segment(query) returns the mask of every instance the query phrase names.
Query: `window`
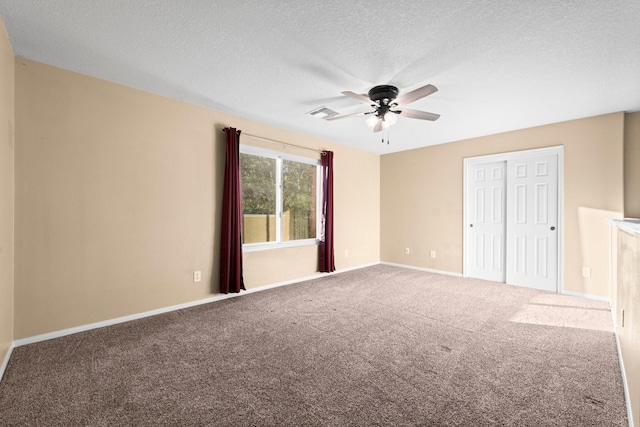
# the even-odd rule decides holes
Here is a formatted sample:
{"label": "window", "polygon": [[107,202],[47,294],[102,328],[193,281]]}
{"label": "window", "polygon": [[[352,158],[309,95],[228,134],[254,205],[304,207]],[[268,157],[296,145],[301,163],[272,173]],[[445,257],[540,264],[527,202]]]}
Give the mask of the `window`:
{"label": "window", "polygon": [[243,248],[247,250],[310,244],[315,244],[319,222],[320,184],[320,168],[318,160],[284,154],[248,146],[240,145],[240,167],[242,191],[243,219]]}

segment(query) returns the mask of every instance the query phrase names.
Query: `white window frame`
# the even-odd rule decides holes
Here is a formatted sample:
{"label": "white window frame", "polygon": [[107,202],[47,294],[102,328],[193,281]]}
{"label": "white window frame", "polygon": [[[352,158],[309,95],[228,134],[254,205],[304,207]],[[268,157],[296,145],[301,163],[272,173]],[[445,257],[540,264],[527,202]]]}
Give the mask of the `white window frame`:
{"label": "white window frame", "polygon": [[[240,153],[253,155],[276,159],[276,241],[272,242],[250,243],[243,243],[242,247],[244,252],[248,252],[279,248],[292,247],[315,245],[319,243],[319,238],[321,222],[322,193],[322,175],[320,170],[321,164],[320,160],[290,154],[248,145],[240,144]],[[314,238],[285,241],[281,241],[282,235],[283,200],[282,181],[282,160],[294,161],[301,163],[310,164],[316,166],[316,232],[317,236]]]}

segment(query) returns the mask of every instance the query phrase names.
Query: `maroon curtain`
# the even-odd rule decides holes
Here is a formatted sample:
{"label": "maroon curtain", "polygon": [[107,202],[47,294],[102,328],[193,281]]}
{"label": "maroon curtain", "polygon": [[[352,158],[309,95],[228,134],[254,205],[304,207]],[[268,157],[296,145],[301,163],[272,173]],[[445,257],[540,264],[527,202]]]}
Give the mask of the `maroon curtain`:
{"label": "maroon curtain", "polygon": [[226,136],[226,155],[222,212],[221,248],[220,269],[220,292],[225,294],[230,292],[237,293],[245,289],[243,281],[242,268],[242,241],[241,237],[242,227],[242,206],[239,155],[239,139],[241,131],[234,128],[225,128]]}
{"label": "maroon curtain", "polygon": [[320,235],[319,258],[319,272],[330,272],[335,271],[334,248],[333,205],[333,152],[327,151],[322,154],[321,164],[323,192],[322,207],[322,217]]}

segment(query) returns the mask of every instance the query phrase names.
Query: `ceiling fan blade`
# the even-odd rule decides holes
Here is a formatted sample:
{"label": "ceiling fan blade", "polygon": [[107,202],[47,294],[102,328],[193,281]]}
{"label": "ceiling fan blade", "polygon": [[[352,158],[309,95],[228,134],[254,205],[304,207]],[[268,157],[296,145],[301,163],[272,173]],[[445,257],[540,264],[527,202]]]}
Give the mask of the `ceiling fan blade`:
{"label": "ceiling fan blade", "polygon": [[366,115],[375,113],[373,112],[359,112],[357,113],[353,113],[340,116],[336,116],[325,119],[327,121],[341,120],[340,119]]}
{"label": "ceiling fan blade", "polygon": [[358,100],[359,101],[368,105],[373,105],[373,103],[371,99],[370,100],[368,96],[362,94],[358,94],[354,92],[350,91],[343,91],[342,94]]}
{"label": "ceiling fan blade", "polygon": [[428,83],[428,85],[418,88],[405,94],[401,95],[393,102],[399,106],[404,105],[412,102],[427,96],[439,90],[434,86]]}
{"label": "ceiling fan blade", "polygon": [[382,120],[378,120],[376,124],[373,129],[373,131],[374,133],[379,132],[383,130],[383,122]]}
{"label": "ceiling fan blade", "polygon": [[439,114],[409,109],[402,109],[398,111],[399,115],[410,118],[433,121],[437,120],[440,116]]}

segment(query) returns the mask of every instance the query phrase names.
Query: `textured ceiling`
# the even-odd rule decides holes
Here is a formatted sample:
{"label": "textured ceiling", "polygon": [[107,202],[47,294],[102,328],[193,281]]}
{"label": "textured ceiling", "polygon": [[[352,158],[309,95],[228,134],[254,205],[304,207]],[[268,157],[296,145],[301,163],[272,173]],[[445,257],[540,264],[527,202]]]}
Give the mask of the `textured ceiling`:
{"label": "textured ceiling", "polygon": [[[0,0],[0,9],[16,55],[332,141],[381,154],[555,122],[620,111],[640,111],[640,0],[552,0],[394,1],[390,2],[329,0],[314,1],[262,0],[210,1],[206,0]],[[404,92],[431,83],[440,90],[408,107],[442,114],[436,123],[401,117],[390,130],[390,144],[381,144],[380,135],[372,133],[362,117],[329,122],[305,114],[322,105],[344,114],[367,110],[367,106],[342,96],[344,89],[364,94],[376,84],[394,84]]]}

